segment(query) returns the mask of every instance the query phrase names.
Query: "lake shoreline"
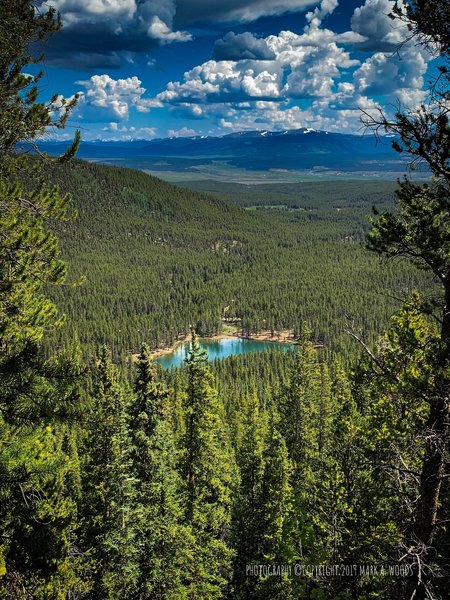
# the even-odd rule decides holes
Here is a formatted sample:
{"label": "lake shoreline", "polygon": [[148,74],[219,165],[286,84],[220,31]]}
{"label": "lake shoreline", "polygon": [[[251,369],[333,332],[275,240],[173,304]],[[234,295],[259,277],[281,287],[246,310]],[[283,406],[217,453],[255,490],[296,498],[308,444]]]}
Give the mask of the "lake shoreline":
{"label": "lake shoreline", "polygon": [[[245,334],[241,331],[237,331],[234,333],[223,333],[207,337],[199,337],[199,340],[212,341],[219,341],[227,339],[261,341],[272,343],[277,343],[295,345],[299,343],[299,338],[295,337],[292,330],[284,330],[276,332],[272,335],[271,331],[267,330],[254,334]],[[156,359],[174,352],[181,345],[191,340],[191,334],[188,334],[181,339],[178,339],[173,345],[162,348],[158,348],[151,351],[151,358]]]}

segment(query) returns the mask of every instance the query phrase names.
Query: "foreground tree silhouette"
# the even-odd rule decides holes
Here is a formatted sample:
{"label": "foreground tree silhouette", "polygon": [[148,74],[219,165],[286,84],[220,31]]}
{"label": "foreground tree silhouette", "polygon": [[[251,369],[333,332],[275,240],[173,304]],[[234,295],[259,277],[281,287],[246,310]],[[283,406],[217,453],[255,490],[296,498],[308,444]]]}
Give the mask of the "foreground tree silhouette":
{"label": "foreground tree silhouette", "polygon": [[428,403],[428,418],[421,434],[423,438],[423,454],[418,489],[419,493],[407,546],[406,556],[414,565],[414,573],[408,594],[412,598],[419,599],[430,597],[429,583],[432,578],[431,563],[433,552],[432,548],[440,504],[440,494],[445,475],[445,455],[449,440],[450,360],[450,135],[448,102],[450,90],[448,62],[450,54],[450,6],[447,0],[414,0],[410,2],[397,2],[390,17],[406,22],[412,40],[419,43],[440,58],[439,75],[430,87],[428,104],[424,104],[416,111],[398,112],[392,120],[381,112],[377,117],[365,115],[363,122],[377,131],[382,130],[398,134],[393,147],[399,152],[411,156],[413,165],[425,164],[433,177],[430,183],[419,185],[405,177],[397,194],[400,206],[400,212],[379,214],[368,239],[369,248],[381,254],[390,257],[406,257],[422,268],[431,272],[440,284],[441,293],[438,301],[417,303],[421,310],[434,316],[439,323],[439,331],[427,347],[428,364],[433,376],[427,389],[422,391]]}
{"label": "foreground tree silhouette", "polygon": [[[40,2],[29,0],[1,0],[0,9],[0,173],[17,168],[17,145],[23,143],[34,145],[37,137],[44,135],[49,128],[61,129],[65,127],[71,110],[76,105],[77,97],[66,100],[56,93],[47,104],[38,101],[38,85],[43,75],[41,70],[34,76],[22,71],[29,66],[41,63],[43,58],[41,52],[42,46],[53,34],[61,29],[61,20],[54,8],[43,9]],[[62,158],[68,159],[75,154],[79,143],[79,132],[76,132],[74,141]]]}
{"label": "foreground tree silhouette", "polygon": [[[76,478],[76,449],[73,443],[73,421],[79,417],[81,364],[78,356],[47,358],[41,345],[48,332],[62,324],[55,305],[47,296],[47,286],[62,284],[67,269],[59,258],[58,240],[47,227],[50,222],[68,220],[71,216],[68,204],[69,198],[40,182],[26,190],[17,177],[31,170],[32,162],[15,152],[20,141],[32,143],[52,125],[63,127],[75,99],[65,105],[55,97],[48,105],[37,102],[37,86],[41,75],[31,76],[22,72],[28,65],[39,63],[40,57],[31,57],[30,46],[36,42],[43,41],[60,28],[60,22],[54,10],[35,10],[37,4],[28,0],[5,0],[0,5],[0,439],[0,597],[5,598],[64,598],[83,591],[76,560],[76,509],[71,482]],[[73,155],[79,142],[77,136],[65,159]],[[59,109],[56,118],[51,111],[57,101]]]}

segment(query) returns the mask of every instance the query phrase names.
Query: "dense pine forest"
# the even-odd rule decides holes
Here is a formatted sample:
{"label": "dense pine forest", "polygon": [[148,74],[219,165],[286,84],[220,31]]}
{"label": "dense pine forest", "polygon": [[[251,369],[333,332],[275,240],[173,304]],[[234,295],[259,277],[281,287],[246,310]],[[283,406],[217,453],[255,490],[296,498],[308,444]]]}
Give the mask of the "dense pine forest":
{"label": "dense pine forest", "polygon": [[[239,203],[247,206],[248,211],[232,205],[228,201],[172,186],[138,171],[72,161],[66,165],[49,169],[48,178],[64,193],[74,191],[70,206],[78,212],[77,220],[59,227],[60,247],[69,267],[69,280],[75,283],[84,275],[84,283],[67,292],[67,287],[49,291],[70,321],[59,333],[63,346],[72,339],[75,327],[83,345],[107,344],[123,361],[145,341],[153,347],[170,345],[194,325],[198,333],[206,336],[220,333],[226,320],[244,333],[252,334],[262,330],[277,331],[288,329],[297,337],[305,321],[311,329],[313,340],[325,341],[328,350],[350,356],[356,347],[344,330],[352,327],[372,343],[399,304],[398,298],[418,288],[433,294],[431,279],[406,262],[399,263],[385,262],[365,250],[364,241],[369,228],[368,218],[372,205],[382,210],[393,206],[394,184],[372,181],[362,193],[360,183],[298,185],[294,188],[251,190],[250,199],[240,190]],[[342,189],[329,201],[330,189]],[[265,208],[255,212],[254,206]]]}
{"label": "dense pine forest", "polygon": [[[450,596],[450,479],[449,474],[450,320],[450,128],[448,117],[449,2],[418,0],[394,6],[392,19],[405,22],[416,41],[441,56],[439,85],[429,90],[433,99],[416,113],[397,113],[395,120],[365,115],[366,127],[393,132],[397,151],[427,164],[432,176],[429,183],[342,183],[332,188],[320,184],[244,190],[235,185],[208,193],[175,187],[137,171],[77,161],[78,132],[62,157],[53,158],[40,154],[37,141],[50,128],[63,128],[78,99],[41,104],[38,93],[42,73],[28,74],[43,58],[33,54],[35,44],[59,33],[62,24],[56,12],[30,0],[5,0],[0,8],[0,597],[8,600],[199,600],[444,599]],[[269,351],[209,362],[198,336],[216,334],[231,323],[244,333],[291,329],[298,342],[291,352]],[[164,372],[153,363],[152,350],[190,332],[190,352],[183,368]],[[23,142],[36,146],[34,155],[21,152]],[[371,224],[366,220],[372,204],[375,208]]]}

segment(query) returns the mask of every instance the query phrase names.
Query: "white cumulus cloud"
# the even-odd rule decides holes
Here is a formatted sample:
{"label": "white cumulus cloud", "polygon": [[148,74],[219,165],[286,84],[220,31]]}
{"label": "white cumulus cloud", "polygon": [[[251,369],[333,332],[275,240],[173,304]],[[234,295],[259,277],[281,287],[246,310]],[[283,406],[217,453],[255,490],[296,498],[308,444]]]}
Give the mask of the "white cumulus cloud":
{"label": "white cumulus cloud", "polygon": [[423,91],[424,79],[430,57],[424,50],[412,44],[407,44],[402,47],[400,53],[376,52],[365,61],[354,73],[355,92],[369,96],[389,96],[391,102],[397,100],[407,108],[416,108],[423,100],[425,95]]}
{"label": "white cumulus cloud", "polygon": [[85,88],[80,93],[80,98],[74,116],[87,122],[119,122],[128,120],[130,109],[133,108],[140,112],[149,112],[148,100],[142,98],[146,91],[142,86],[141,82],[136,76],[115,80],[106,74],[93,76],[87,81],[77,82]]}
{"label": "white cumulus cloud", "polygon": [[263,60],[271,60],[275,58],[275,54],[268,48],[266,40],[255,37],[252,33],[248,32],[237,34],[233,32],[229,32],[221,39],[216,41],[214,48],[214,58],[217,60],[240,60],[244,59]]}
{"label": "white cumulus cloud", "polygon": [[352,30],[363,38],[359,44],[359,49],[370,51],[393,51],[406,39],[408,32],[406,26],[397,20],[394,21],[388,17],[394,6],[394,2],[390,0],[366,0],[365,4],[355,9],[351,22]]}
{"label": "white cumulus cloud", "polygon": [[[404,28],[391,20],[388,15],[394,4],[392,0],[367,0],[355,10],[351,22],[351,30],[339,34],[322,26],[322,20],[337,8],[339,0],[321,0],[306,16],[306,25],[302,33],[288,31],[258,39],[250,32],[239,34],[229,33],[215,44],[215,60],[207,61],[186,72],[182,80],[169,82],[165,89],[150,100],[153,106],[167,107],[186,118],[214,120],[220,127],[232,129],[313,127],[335,131],[345,129],[360,130],[361,109],[367,112],[375,111],[381,106],[394,105],[396,100],[411,109],[424,99],[422,89],[429,59],[424,50],[406,41]],[[369,55],[361,61],[361,51]],[[360,52],[356,57],[353,53],[356,49]]]}
{"label": "white cumulus cloud", "polygon": [[53,6],[62,14],[64,19],[67,24],[72,24],[75,22],[86,19],[88,17],[92,18],[98,16],[103,16],[106,14],[109,16],[127,18],[132,18],[137,9],[135,0],[53,0],[49,3]]}
{"label": "white cumulus cloud", "polygon": [[[281,0],[276,4],[267,0],[225,0],[218,6],[206,0],[52,0],[62,11],[70,32],[84,36],[98,34],[98,52],[111,60],[116,58],[117,40],[121,40],[120,58],[132,64],[134,50],[143,46],[149,62],[146,45],[188,41],[192,35],[183,29],[190,23],[206,24],[210,21],[254,20],[259,16],[309,8],[304,27],[300,32],[284,31],[262,38],[249,31],[242,33],[229,32],[215,43],[212,58],[186,71],[179,80],[171,81],[151,99],[137,76],[114,80],[110,75],[96,75],[81,83],[83,88],[76,114],[82,122],[104,122],[110,135],[130,136],[136,134],[124,125],[132,111],[147,112],[152,108],[166,108],[180,116],[192,120],[207,119],[218,126],[232,130],[245,129],[290,129],[304,127],[334,131],[360,129],[361,110],[369,112],[398,102],[411,109],[423,100],[424,78],[430,58],[424,50],[407,40],[404,26],[388,17],[394,4],[392,0],[360,0],[364,3],[353,12],[350,30],[337,33],[323,26],[322,21],[338,8],[338,0]],[[168,129],[171,137],[194,135],[194,128]],[[147,127],[149,137],[155,132]]]}
{"label": "white cumulus cloud", "polygon": [[169,129],[167,133],[168,137],[173,138],[175,138],[192,137],[196,135],[196,131],[193,129],[187,127],[183,127],[183,128],[177,130],[171,129]]}
{"label": "white cumulus cloud", "polygon": [[[273,58],[265,60],[210,60],[185,73],[183,81],[170,82],[164,91],[157,95],[155,100],[161,104],[175,105],[182,103],[202,104],[224,102],[240,103],[260,99],[276,101],[291,98],[311,98],[331,96],[342,71],[360,65],[359,61],[351,58],[348,52],[334,41],[334,32],[310,26],[303,34],[299,35],[289,31],[283,31],[278,36],[272,35],[260,41]],[[247,41],[252,49],[255,38],[251,36],[239,38],[239,51],[245,56],[244,41]],[[227,38],[234,43],[236,38]]]}
{"label": "white cumulus cloud", "polygon": [[150,37],[159,41],[164,44],[173,42],[177,41],[179,42],[183,42],[191,40],[192,38],[191,34],[183,31],[172,31],[167,24],[155,15],[152,19],[148,29],[148,33]]}
{"label": "white cumulus cloud", "polygon": [[315,26],[319,25],[324,18],[329,15],[332,14],[339,4],[338,0],[322,0],[319,6],[313,11],[306,14],[306,18],[308,22],[313,23],[313,21]]}
{"label": "white cumulus cloud", "polygon": [[[112,122],[101,129],[104,133],[101,137],[102,141],[121,141],[142,140],[153,139],[156,135],[156,129],[152,127],[139,127],[120,125],[116,122]],[[86,139],[97,139],[94,133],[84,138]]]}

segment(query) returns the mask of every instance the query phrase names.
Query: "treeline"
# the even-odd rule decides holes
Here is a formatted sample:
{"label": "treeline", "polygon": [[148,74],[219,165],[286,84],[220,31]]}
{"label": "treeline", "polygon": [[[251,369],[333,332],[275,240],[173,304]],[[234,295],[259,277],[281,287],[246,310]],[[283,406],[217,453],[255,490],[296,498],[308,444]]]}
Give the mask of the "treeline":
{"label": "treeline", "polygon": [[[316,181],[295,182],[289,183],[285,182],[257,184],[250,185],[209,180],[196,180],[183,182],[183,187],[197,191],[204,192],[229,201],[245,208],[261,208],[280,207],[318,212],[321,217],[334,216],[330,208],[359,208],[364,210],[363,217],[367,214],[367,207],[372,205],[385,207],[392,205],[395,195],[396,183],[392,181],[365,179],[358,180],[334,179],[318,175]],[[352,210],[349,216],[353,216]]]}

